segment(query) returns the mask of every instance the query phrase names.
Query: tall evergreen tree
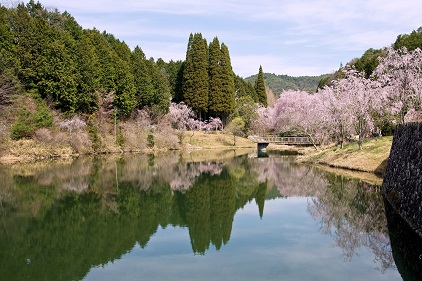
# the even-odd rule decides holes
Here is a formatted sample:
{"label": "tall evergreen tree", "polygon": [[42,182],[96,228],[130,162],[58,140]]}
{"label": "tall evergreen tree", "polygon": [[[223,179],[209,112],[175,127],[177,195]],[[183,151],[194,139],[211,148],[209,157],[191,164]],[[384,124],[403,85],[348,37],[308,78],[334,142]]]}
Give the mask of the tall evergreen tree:
{"label": "tall evergreen tree", "polygon": [[120,64],[120,68],[116,67],[117,73],[117,81],[115,90],[114,95],[114,104],[117,108],[122,116],[128,116],[136,106],[136,96],[135,98],[136,89],[134,83],[134,79],[132,73],[130,72],[130,68],[127,62],[121,61]]}
{"label": "tall evergreen tree", "polygon": [[268,106],[267,99],[265,84],[263,70],[262,71],[262,66],[260,66],[258,75],[256,80],[255,81],[254,87],[257,94],[259,103],[266,107]]}
{"label": "tall evergreen tree", "polygon": [[104,31],[102,34],[106,39],[109,43],[112,48],[116,53],[119,57],[122,60],[127,63],[129,63],[131,58],[131,51],[130,49],[124,41],[121,41],[114,36],[113,34],[107,33]]}
{"label": "tall evergreen tree", "polygon": [[[54,102],[54,106],[64,111],[74,112],[77,108],[77,88],[76,65],[68,51],[63,41],[59,40],[56,40],[48,44],[47,44],[39,55],[40,60],[38,64],[38,78],[39,80],[36,85],[39,92],[44,99]],[[75,41],[69,35],[67,39]],[[65,36],[69,34],[62,34]]]}
{"label": "tall evergreen tree", "polygon": [[36,59],[43,48],[42,43],[46,40],[42,37],[43,32],[38,32],[33,19],[29,14],[27,9],[23,4],[19,4],[16,9],[11,11],[10,24],[13,28],[13,36],[15,39],[15,44],[17,57],[19,58],[20,64],[18,75],[19,80],[24,84],[25,88],[29,89],[31,87],[35,86],[36,82],[37,72]]}
{"label": "tall evergreen tree", "polygon": [[95,47],[95,53],[98,58],[100,74],[99,72],[100,86],[103,91],[110,92],[114,90],[115,86],[116,77],[115,72],[116,60],[118,60],[117,56],[113,54],[113,52],[109,44],[104,36],[103,37],[98,30],[94,29],[92,30],[86,30],[86,34],[89,38]]}
{"label": "tall evergreen tree", "polygon": [[247,95],[246,90],[246,83],[243,79],[243,78],[237,75],[235,75],[234,79],[235,91],[235,95],[236,99]]}
{"label": "tall evergreen tree", "polygon": [[10,29],[8,23],[8,11],[5,7],[0,7],[0,105],[7,104],[11,103],[11,95],[16,92],[20,91],[20,83],[17,77],[17,72],[19,68],[19,61],[16,54],[16,49],[14,43],[14,38],[13,34]]}
{"label": "tall evergreen tree", "polygon": [[221,48],[221,52],[222,56],[221,61],[223,84],[222,92],[225,101],[223,111],[223,119],[233,112],[235,105],[235,97],[234,78],[234,74],[232,68],[230,56],[228,48],[223,42]]}
{"label": "tall evergreen tree", "polygon": [[151,106],[155,112],[159,114],[162,113],[167,113],[169,109],[170,105],[170,90],[169,86],[168,81],[165,75],[154,61],[152,58],[146,62],[147,64],[154,88],[152,98],[152,102]]}
{"label": "tall evergreen tree", "polygon": [[18,5],[11,20],[14,34],[17,53],[21,63],[19,77],[28,90],[33,89],[38,91],[43,98],[54,104],[56,108],[66,111],[76,111],[77,103],[76,75],[77,71],[74,59],[74,52],[76,44],[75,39],[65,30],[53,24],[50,19],[54,18],[55,22],[59,22],[64,18],[57,12],[49,12],[41,6],[39,2],[30,1],[25,7],[23,4]]}
{"label": "tall evergreen tree", "polygon": [[100,66],[95,47],[87,34],[84,30],[77,42],[76,55],[77,53],[76,62],[78,73],[77,79],[78,101],[78,111],[90,113],[96,110],[97,101],[96,91],[100,90]]}
{"label": "tall evergreen tree", "polygon": [[208,46],[205,38],[203,38],[201,33],[197,33],[193,35],[190,35],[186,57],[185,66],[183,70],[183,81],[182,85],[183,101],[196,112],[201,119],[203,113],[207,112],[209,97],[209,88],[208,65]]}
{"label": "tall evergreen tree", "polygon": [[258,104],[259,100],[253,85],[249,80],[247,81],[245,80],[241,77],[237,75],[235,77],[235,93],[236,99],[240,99],[239,98],[248,96],[254,102]]}
{"label": "tall evergreen tree", "polygon": [[208,109],[212,115],[220,117],[223,111],[223,106],[225,102],[223,94],[223,70],[221,66],[222,60],[222,54],[219,41],[216,36],[209,45],[209,90],[209,105]]}
{"label": "tall evergreen tree", "polygon": [[147,64],[145,55],[140,47],[136,46],[132,53],[131,61],[132,67],[132,72],[134,76],[136,91],[137,107],[150,106],[153,104],[153,98],[154,88]]}
{"label": "tall evergreen tree", "polygon": [[184,62],[180,60],[176,61],[170,60],[165,66],[166,71],[169,82],[171,93],[172,100],[177,103],[181,102],[183,98],[182,93],[182,86],[183,72]]}
{"label": "tall evergreen tree", "polygon": [[224,43],[220,45],[218,38],[216,36],[209,46],[209,69],[210,89],[209,108],[210,112],[224,121],[228,115],[233,112],[235,101],[234,78],[228,48]]}
{"label": "tall evergreen tree", "polygon": [[10,69],[14,73],[18,69],[19,65],[19,60],[17,59],[16,50],[14,42],[15,38],[9,26],[8,20],[9,14],[8,10],[4,7],[0,7],[0,72],[4,72]]}
{"label": "tall evergreen tree", "polygon": [[256,91],[254,87],[254,86],[251,81],[247,81],[245,85],[246,87],[246,91],[247,95],[251,97],[255,102],[255,103],[259,103],[259,99]]}
{"label": "tall evergreen tree", "polygon": [[108,40],[106,32],[102,34],[95,29],[89,31],[90,38],[94,44],[99,61],[101,70],[100,77],[101,88],[107,92],[114,92],[114,105],[121,115],[128,115],[136,105],[136,99],[135,95],[136,91],[133,75],[128,61],[125,61],[120,58],[118,53],[114,50]]}

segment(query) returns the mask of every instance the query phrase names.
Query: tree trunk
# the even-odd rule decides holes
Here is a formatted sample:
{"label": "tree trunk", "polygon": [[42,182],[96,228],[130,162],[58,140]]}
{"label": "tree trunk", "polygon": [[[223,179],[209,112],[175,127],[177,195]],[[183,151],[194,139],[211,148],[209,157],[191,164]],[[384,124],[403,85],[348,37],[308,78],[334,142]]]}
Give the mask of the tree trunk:
{"label": "tree trunk", "polygon": [[192,144],[192,137],[194,136],[195,130],[192,130],[192,136],[191,134],[189,143]]}

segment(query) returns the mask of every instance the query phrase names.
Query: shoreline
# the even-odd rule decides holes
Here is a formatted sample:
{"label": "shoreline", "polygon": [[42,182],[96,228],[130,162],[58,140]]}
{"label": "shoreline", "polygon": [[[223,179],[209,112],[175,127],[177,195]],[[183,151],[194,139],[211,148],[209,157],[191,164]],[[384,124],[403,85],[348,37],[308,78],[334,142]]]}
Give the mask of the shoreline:
{"label": "shoreline", "polygon": [[297,147],[281,145],[270,145],[268,151],[283,151],[294,152],[298,155],[296,161],[297,163],[308,164],[329,172],[333,172],[347,176],[358,178],[376,185],[382,185],[383,179],[386,169],[390,152],[393,136],[375,138],[366,140],[362,150],[359,150],[357,143],[348,143],[342,149],[335,145],[323,146],[317,150],[313,147]]}
{"label": "shoreline", "polygon": [[[309,164],[325,170],[364,179],[377,184],[381,184],[386,167],[392,141],[392,137],[385,137],[378,139],[372,139],[367,141],[364,145],[364,149],[359,150],[356,143],[349,143],[342,149],[336,146],[325,146],[321,147],[317,150],[312,146],[296,146],[278,145],[270,144],[266,151],[269,153],[288,153],[297,155],[297,163]],[[177,151],[190,153],[198,151],[236,150],[239,149],[252,149],[256,150],[256,144],[245,138],[239,138],[236,146],[228,144],[229,135],[219,134],[208,134],[189,141],[185,139],[178,149],[164,149],[160,148],[152,149],[148,148],[135,150],[136,149],[129,149],[125,150],[118,147],[107,147],[102,151],[95,153],[77,153],[69,146],[62,146],[56,147],[36,142],[33,140],[23,140],[9,143],[9,153],[5,153],[0,159],[0,165],[11,165],[24,164],[48,160],[60,160],[76,158],[84,155],[89,156],[115,154],[138,153],[160,153],[168,151]]]}
{"label": "shoreline", "polygon": [[116,147],[106,147],[102,150],[98,152],[77,153],[69,146],[55,146],[39,143],[31,139],[26,140],[20,140],[9,143],[9,149],[4,155],[0,156],[0,165],[4,165],[6,166],[39,162],[46,161],[63,160],[75,158],[82,156],[115,155],[131,153],[144,154],[166,153],[172,151],[189,152],[227,150],[255,149],[255,144],[251,143],[246,139],[235,146],[216,144],[218,145],[212,145],[208,144],[202,145],[195,145],[185,142],[181,144],[179,148],[160,148],[128,149],[123,149]]}

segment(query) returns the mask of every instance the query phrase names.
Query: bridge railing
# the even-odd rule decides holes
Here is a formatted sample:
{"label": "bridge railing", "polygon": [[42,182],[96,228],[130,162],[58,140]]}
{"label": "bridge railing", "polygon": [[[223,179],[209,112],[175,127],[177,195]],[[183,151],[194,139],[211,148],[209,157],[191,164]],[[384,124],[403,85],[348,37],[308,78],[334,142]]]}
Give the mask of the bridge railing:
{"label": "bridge railing", "polygon": [[249,139],[257,143],[269,143],[290,144],[313,144],[313,143],[310,137],[294,136],[281,137],[279,136],[249,136]]}

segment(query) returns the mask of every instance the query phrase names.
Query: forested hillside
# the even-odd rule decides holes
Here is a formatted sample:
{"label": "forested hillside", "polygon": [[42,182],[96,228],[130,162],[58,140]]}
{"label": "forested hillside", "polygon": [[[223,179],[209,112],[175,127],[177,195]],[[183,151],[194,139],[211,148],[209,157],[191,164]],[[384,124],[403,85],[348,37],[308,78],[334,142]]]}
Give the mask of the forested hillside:
{"label": "forested hillside", "polygon": [[[285,75],[278,75],[270,73],[264,73],[264,77],[265,83],[276,95],[279,95],[282,91],[287,90],[295,90],[306,91],[310,93],[316,92],[320,80],[328,75],[312,76],[302,76],[296,77]],[[251,81],[253,83],[256,79],[257,75],[253,75],[244,79],[247,81]]]}
{"label": "forested hillside", "polygon": [[13,139],[32,137],[36,129],[54,126],[51,109],[62,114],[61,118],[83,115],[85,120],[98,124],[103,123],[102,119],[128,120],[137,116],[139,110],[147,110],[151,118],[166,114],[170,108],[170,101],[183,102],[190,107],[199,119],[204,120],[210,117],[219,118],[225,121],[237,114],[235,100],[241,98],[252,104],[256,102],[267,103],[257,95],[254,87],[233,73],[228,47],[216,37],[209,44],[201,33],[190,34],[185,61],[176,61],[165,62],[161,59],[147,58],[140,46],[130,49],[128,45],[111,34],[95,29],[83,29],[69,13],[43,7],[40,2],[31,1],[27,4],[19,4],[15,7],[7,8],[0,6],[0,105],[4,111],[8,109],[17,114],[12,114],[8,120],[0,120],[7,125]]}
{"label": "forested hillside", "polygon": [[[187,35],[186,60],[165,62],[161,59],[148,58],[139,45],[132,49],[125,43],[106,31],[82,28],[69,12],[61,12],[53,8],[46,8],[40,3],[32,0],[26,4],[22,3],[7,7],[0,5],[0,155],[12,152],[13,141],[24,140],[36,141],[26,147],[32,151],[36,144],[48,144],[53,150],[41,154],[85,153],[143,149],[148,148],[179,148],[185,130],[198,130],[221,129],[235,119],[234,125],[226,127],[239,135],[244,135],[250,128],[252,120],[257,117],[257,107],[268,104],[263,78],[256,81],[255,85],[244,80],[233,72],[228,46],[215,37],[210,43],[199,33]],[[67,152],[56,152],[64,147]]]}

